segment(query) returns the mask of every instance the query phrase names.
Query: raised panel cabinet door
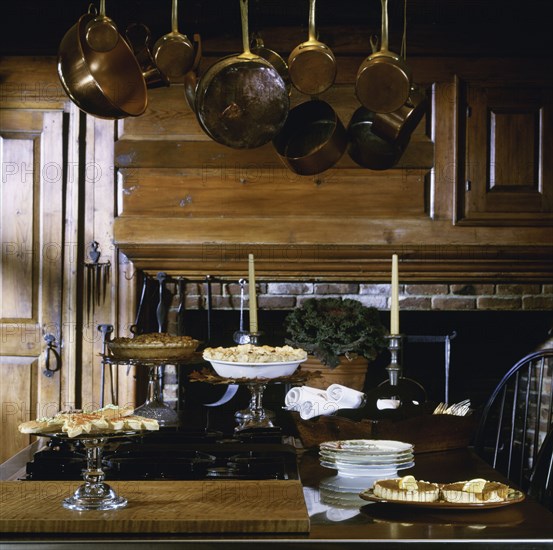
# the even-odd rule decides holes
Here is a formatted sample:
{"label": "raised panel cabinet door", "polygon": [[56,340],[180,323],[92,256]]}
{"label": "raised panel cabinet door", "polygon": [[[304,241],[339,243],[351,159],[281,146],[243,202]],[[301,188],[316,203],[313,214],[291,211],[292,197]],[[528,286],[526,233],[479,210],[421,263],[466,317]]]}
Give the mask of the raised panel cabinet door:
{"label": "raised panel cabinet door", "polygon": [[62,336],[61,317],[63,244],[62,235],[63,147],[63,115],[60,111],[44,112],[15,109],[0,109],[0,116],[0,233],[2,247],[0,273],[0,392],[2,421],[0,425],[0,463],[30,443],[29,437],[18,433],[18,424],[29,419],[53,414],[59,410],[61,369],[59,348]]}
{"label": "raised panel cabinet door", "polygon": [[553,145],[552,91],[547,89],[505,88],[489,88],[470,85],[465,88],[464,150],[458,158],[464,159],[459,185],[459,222],[487,225],[548,225],[553,223],[553,159],[551,153]]}

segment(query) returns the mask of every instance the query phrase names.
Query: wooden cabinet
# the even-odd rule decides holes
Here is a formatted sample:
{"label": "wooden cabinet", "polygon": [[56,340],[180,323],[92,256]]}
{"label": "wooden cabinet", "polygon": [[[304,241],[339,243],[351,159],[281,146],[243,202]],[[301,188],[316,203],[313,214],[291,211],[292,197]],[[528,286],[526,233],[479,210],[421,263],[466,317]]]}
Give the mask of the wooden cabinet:
{"label": "wooden cabinet", "polygon": [[459,157],[461,159],[458,184],[458,202],[457,223],[477,225],[546,225],[553,223],[553,158],[551,154],[553,142],[552,88],[526,88],[522,86],[488,86],[481,84],[465,83],[462,87],[462,100],[460,112]]}

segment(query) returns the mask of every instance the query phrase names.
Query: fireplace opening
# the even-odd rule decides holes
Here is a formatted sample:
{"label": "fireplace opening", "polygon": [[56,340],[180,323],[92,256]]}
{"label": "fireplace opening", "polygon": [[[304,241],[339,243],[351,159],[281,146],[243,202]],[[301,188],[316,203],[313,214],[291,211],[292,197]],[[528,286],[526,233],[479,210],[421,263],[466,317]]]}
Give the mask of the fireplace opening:
{"label": "fireplace opening", "polygon": [[[549,312],[497,311],[460,312],[456,311],[401,311],[401,331],[408,336],[451,336],[451,345],[449,363],[449,401],[454,402],[469,398],[474,408],[482,407],[496,385],[515,362],[541,345],[549,337],[553,315]],[[402,360],[403,375],[421,383],[426,389],[429,401],[444,401],[446,379],[444,343],[410,342],[408,338],[404,345]],[[232,335],[239,325],[239,311],[213,310],[211,316],[210,341],[208,337],[207,311],[203,310],[190,310],[185,313],[185,332],[210,346],[233,346]],[[188,367],[178,367],[179,397],[178,407],[190,414],[204,404],[216,401],[224,392],[224,388],[201,383],[189,383],[187,373]],[[262,343],[269,345],[284,345],[286,337],[284,321],[289,311],[279,310],[259,310],[259,326],[263,333]],[[371,389],[387,378],[385,368],[389,361],[389,354],[386,350],[368,368],[365,390]],[[266,390],[265,403],[269,408],[278,409],[282,407],[285,388],[281,385],[271,385]],[[234,399],[211,414],[228,414],[247,405],[248,391],[239,391]],[[380,313],[384,326],[389,326],[389,312],[384,311]]]}

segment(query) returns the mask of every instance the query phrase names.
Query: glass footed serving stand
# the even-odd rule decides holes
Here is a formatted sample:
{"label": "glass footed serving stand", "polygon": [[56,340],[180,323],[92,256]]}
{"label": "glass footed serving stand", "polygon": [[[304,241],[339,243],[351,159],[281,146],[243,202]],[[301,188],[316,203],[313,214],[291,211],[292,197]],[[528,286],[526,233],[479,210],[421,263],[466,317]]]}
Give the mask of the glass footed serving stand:
{"label": "glass footed serving stand", "polygon": [[64,499],[61,504],[64,508],[76,511],[99,510],[111,510],[125,507],[128,503],[127,499],[118,495],[108,484],[104,482],[105,476],[102,466],[102,460],[103,448],[110,440],[134,436],[145,433],[144,431],[126,431],[107,434],[84,434],[69,438],[66,433],[39,433],[35,436],[54,438],[82,442],[86,452],[87,467],[83,474],[84,484],[78,487],[73,495]]}
{"label": "glass footed serving stand", "polygon": [[142,361],[131,361],[132,364],[140,365],[148,367],[148,381],[146,401],[141,405],[135,409],[134,413],[149,418],[157,420],[160,426],[167,427],[174,427],[180,424],[177,413],[163,401],[162,394],[162,390],[163,368],[166,362],[148,361],[147,363]]}
{"label": "glass footed serving stand", "polygon": [[238,432],[246,429],[259,428],[272,428],[274,425],[271,419],[274,418],[274,412],[267,410],[263,407],[263,397],[264,391],[267,386],[268,381],[252,380],[242,384],[248,388],[251,393],[251,398],[247,408],[236,412],[235,417],[238,424],[233,431]]}
{"label": "glass footed serving stand", "polygon": [[[132,365],[148,368],[148,377],[147,396],[145,402],[136,408],[134,413],[138,415],[157,420],[161,427],[176,427],[180,425],[179,417],[175,410],[168,406],[163,400],[162,393],[163,367],[167,364],[174,364],[183,362],[183,358],[165,359],[167,358],[159,359],[154,358],[142,359],[119,358],[108,356],[104,356],[104,361],[108,364],[116,363],[121,364]],[[187,355],[185,358],[190,361],[194,359]]]}
{"label": "glass footed serving stand", "polygon": [[239,432],[243,430],[255,428],[270,428],[275,427],[272,421],[274,414],[263,407],[263,397],[264,391],[269,384],[297,384],[302,385],[308,382],[312,378],[316,378],[317,374],[307,373],[299,370],[290,375],[287,375],[274,378],[225,378],[214,373],[209,369],[205,368],[200,371],[192,373],[188,376],[191,382],[201,382],[213,384],[235,384],[247,387],[251,393],[251,397],[247,408],[239,411],[235,415],[235,419],[238,423],[234,430],[235,432]]}

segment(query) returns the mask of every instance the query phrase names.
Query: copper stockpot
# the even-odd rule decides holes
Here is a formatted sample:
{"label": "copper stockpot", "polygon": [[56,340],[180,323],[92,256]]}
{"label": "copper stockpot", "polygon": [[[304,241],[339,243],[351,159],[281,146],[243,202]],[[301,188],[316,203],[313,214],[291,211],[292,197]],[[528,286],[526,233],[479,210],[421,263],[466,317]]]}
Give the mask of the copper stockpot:
{"label": "copper stockpot", "polygon": [[243,53],[226,57],[217,61],[200,77],[195,93],[195,113],[202,128],[214,140],[231,148],[254,148],[259,147],[271,141],[284,125],[289,109],[289,98],[285,83],[275,68],[266,60],[250,52],[248,30],[248,9],[247,0],[240,0],[242,27]]}
{"label": "copper stockpot", "polygon": [[373,112],[384,113],[389,113],[401,108],[409,96],[411,84],[411,71],[401,56],[392,52],[388,48],[388,23],[387,0],[381,0],[382,12],[381,47],[379,51],[373,53],[363,61],[358,70],[355,89],[357,97],[362,105]]}
{"label": "copper stockpot", "polygon": [[59,48],[57,68],[59,78],[66,93],[79,108],[88,114],[102,118],[115,119],[144,114],[147,104],[147,89],[140,67],[132,51],[125,40],[120,39],[112,50],[105,52],[98,52],[89,47],[86,41],[86,25],[94,19],[94,14],[89,13],[80,17],[79,21],[69,29],[63,38]]}
{"label": "copper stockpot", "polygon": [[330,168],[341,158],[347,147],[347,137],[345,128],[332,107],[326,102],[319,100],[310,100],[295,107],[291,110],[284,126],[280,133],[273,140],[273,144],[283,163],[294,172],[301,175],[313,175],[324,171]]}

